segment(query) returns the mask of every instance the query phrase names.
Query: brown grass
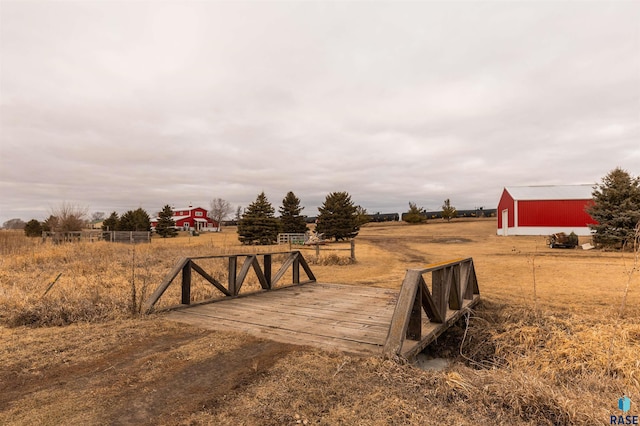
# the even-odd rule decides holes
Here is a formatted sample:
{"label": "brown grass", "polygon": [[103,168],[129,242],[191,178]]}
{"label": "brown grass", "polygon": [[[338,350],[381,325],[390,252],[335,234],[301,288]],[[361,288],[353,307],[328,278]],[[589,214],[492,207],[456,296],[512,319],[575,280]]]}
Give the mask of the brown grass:
{"label": "brown grass", "polygon": [[[133,285],[138,305],[157,285],[180,257],[266,250],[239,246],[234,231],[168,240],[154,239],[151,245],[132,246],[102,243],[86,243],[51,246],[0,233],[0,302],[3,308],[0,312],[0,381],[13,391],[0,395],[0,424],[304,424],[522,424],[608,424],[609,416],[618,414],[617,399],[625,393],[632,399],[632,410],[640,399],[640,290],[638,274],[629,274],[630,255],[595,251],[548,249],[542,237],[496,237],[494,220],[459,220],[448,223],[432,222],[425,225],[375,224],[364,226],[356,244],[357,263],[346,262],[349,251],[339,252],[338,259],[314,262],[313,271],[321,281],[398,288],[407,268],[459,257],[473,256],[483,301],[468,322],[461,321],[427,350],[430,355],[448,357],[452,364],[443,372],[424,371],[394,362],[282,345],[242,335],[198,330],[165,321],[161,315],[142,317],[131,313]],[[197,282],[195,293],[198,298],[211,297],[210,286]],[[212,261],[203,267],[221,275],[224,267]],[[61,277],[44,297],[44,291],[60,272]],[[619,316],[623,296],[627,304],[624,318]],[[165,296],[177,304],[178,290]],[[303,253],[310,260],[316,253]]]}

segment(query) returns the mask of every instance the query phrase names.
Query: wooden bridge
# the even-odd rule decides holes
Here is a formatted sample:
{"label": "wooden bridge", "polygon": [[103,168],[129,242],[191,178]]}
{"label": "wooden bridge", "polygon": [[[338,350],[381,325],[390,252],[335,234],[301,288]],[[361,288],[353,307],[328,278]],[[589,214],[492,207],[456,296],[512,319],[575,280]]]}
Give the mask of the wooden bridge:
{"label": "wooden bridge", "polygon": [[[252,335],[286,343],[314,346],[365,355],[378,355],[411,359],[473,307],[479,300],[479,290],[472,258],[458,259],[407,271],[400,290],[336,284],[318,283],[309,266],[299,251],[277,253],[232,255],[182,258],[144,305],[147,312],[153,311],[157,302],[178,275],[182,273],[180,305],[170,310],[169,319],[211,329],[246,332]],[[192,270],[196,272],[221,293],[222,298],[196,303],[191,302]],[[203,259],[225,259],[229,271],[224,285],[195,262]],[[262,289],[257,292],[240,294],[240,290],[252,268]],[[272,275],[272,260],[274,256],[286,257],[276,273]],[[276,287],[288,270],[291,270],[291,283]],[[300,269],[308,276],[305,281],[300,280]],[[239,270],[239,260],[243,260]]]}

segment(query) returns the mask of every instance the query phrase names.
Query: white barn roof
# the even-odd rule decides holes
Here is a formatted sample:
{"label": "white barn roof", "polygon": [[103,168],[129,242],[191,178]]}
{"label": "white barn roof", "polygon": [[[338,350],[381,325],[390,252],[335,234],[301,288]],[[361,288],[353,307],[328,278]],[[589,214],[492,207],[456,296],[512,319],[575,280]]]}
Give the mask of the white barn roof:
{"label": "white barn roof", "polygon": [[505,188],[514,200],[581,200],[592,199],[592,194],[594,185],[587,184],[583,185],[563,185],[529,186],[510,186]]}

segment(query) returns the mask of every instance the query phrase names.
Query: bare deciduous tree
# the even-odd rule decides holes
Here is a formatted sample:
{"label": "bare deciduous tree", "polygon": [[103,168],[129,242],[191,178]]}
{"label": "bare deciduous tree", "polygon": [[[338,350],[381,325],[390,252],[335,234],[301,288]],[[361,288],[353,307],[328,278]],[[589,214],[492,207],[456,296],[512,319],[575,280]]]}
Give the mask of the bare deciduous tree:
{"label": "bare deciduous tree", "polygon": [[218,224],[218,231],[222,230],[221,229],[221,222],[232,212],[232,208],[231,204],[227,201],[223,199],[219,198],[214,198],[210,203],[209,217]]}
{"label": "bare deciduous tree", "polygon": [[18,218],[14,218],[7,221],[3,223],[2,228],[7,229],[17,230],[24,229],[26,225],[24,221]]}
{"label": "bare deciduous tree", "polygon": [[105,212],[97,211],[91,214],[91,221],[99,222],[104,220],[106,216],[105,217]]}
{"label": "bare deciduous tree", "polygon": [[80,231],[85,225],[88,212],[88,207],[83,207],[63,200],[58,206],[51,208],[51,216],[55,217],[56,219],[55,229],[51,231],[65,232],[76,231]]}

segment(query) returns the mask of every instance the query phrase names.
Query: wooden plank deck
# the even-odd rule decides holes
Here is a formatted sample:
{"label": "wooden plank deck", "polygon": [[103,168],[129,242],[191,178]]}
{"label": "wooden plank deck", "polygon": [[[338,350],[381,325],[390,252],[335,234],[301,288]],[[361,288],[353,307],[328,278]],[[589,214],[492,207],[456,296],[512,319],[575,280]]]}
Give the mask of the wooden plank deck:
{"label": "wooden plank deck", "polygon": [[[225,299],[213,303],[193,306],[173,311],[168,314],[169,319],[208,329],[243,332],[254,336],[291,344],[312,346],[327,350],[337,350],[362,355],[382,355],[400,290],[322,283],[307,283],[273,290],[244,297]],[[422,338],[420,342],[406,340],[403,345],[402,352],[417,353],[449,326],[431,323],[425,315],[422,324]],[[447,312],[447,324],[458,319],[463,311]],[[464,301],[470,307],[475,301]]]}
{"label": "wooden plank deck", "polygon": [[397,290],[322,283],[309,283],[301,285],[292,286],[239,298],[224,299],[214,303],[189,307],[173,311],[168,314],[169,319],[209,329],[244,332],[254,336],[297,345],[305,345],[366,355],[381,355],[398,294]]}

